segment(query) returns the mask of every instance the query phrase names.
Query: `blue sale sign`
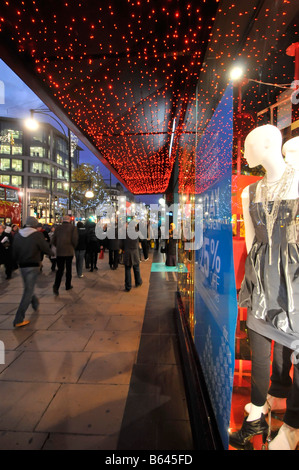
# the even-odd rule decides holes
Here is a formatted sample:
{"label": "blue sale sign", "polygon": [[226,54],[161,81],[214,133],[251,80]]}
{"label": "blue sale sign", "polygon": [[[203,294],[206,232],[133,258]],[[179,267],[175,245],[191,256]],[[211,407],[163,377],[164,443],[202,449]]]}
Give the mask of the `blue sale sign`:
{"label": "blue sale sign", "polygon": [[235,334],[237,315],[237,300],[234,271],[231,214],[231,199],[233,124],[233,88],[229,85],[208,127],[197,148],[196,155],[196,189],[197,199],[202,208],[203,222],[203,232],[201,248],[196,251],[195,260],[195,318],[194,339],[196,347],[224,447],[228,449],[228,431],[230,418],[235,356]]}

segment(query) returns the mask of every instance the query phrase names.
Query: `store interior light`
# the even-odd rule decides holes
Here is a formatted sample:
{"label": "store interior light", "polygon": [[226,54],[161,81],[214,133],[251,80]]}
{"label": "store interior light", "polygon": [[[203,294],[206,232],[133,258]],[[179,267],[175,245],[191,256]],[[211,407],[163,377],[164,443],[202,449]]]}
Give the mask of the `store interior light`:
{"label": "store interior light", "polygon": [[244,75],[244,71],[242,67],[238,66],[236,66],[232,68],[230,72],[230,79],[233,80],[239,80]]}

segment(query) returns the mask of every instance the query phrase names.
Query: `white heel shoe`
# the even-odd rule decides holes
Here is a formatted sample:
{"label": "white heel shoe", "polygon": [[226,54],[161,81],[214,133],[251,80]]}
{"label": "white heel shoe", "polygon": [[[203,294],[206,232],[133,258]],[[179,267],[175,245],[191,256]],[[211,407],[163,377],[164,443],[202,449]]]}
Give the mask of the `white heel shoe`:
{"label": "white heel shoe", "polygon": [[284,423],[283,423],[276,437],[269,443],[268,448],[270,450],[295,450],[299,442],[299,429],[293,428]]}

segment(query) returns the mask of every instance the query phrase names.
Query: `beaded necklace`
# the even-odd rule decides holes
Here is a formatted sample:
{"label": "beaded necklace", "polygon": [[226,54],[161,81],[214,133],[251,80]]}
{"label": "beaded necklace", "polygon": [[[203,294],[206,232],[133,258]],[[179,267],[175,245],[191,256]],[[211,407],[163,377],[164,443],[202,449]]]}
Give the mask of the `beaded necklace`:
{"label": "beaded necklace", "polygon": [[260,187],[261,200],[266,220],[266,226],[268,235],[269,249],[269,264],[272,265],[272,238],[273,228],[278,215],[280,204],[283,199],[285,199],[291,187],[293,180],[295,172],[293,168],[286,164],[286,168],[281,178],[277,181],[272,183],[268,183],[267,178],[267,173],[264,177],[259,183]]}

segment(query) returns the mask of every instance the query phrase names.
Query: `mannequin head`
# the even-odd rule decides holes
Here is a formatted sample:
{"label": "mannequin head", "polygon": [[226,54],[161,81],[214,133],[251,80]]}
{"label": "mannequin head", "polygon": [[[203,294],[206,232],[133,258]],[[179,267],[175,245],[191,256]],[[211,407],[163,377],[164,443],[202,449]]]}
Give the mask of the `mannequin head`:
{"label": "mannequin head", "polygon": [[290,164],[291,166],[297,170],[299,170],[299,136],[291,139],[287,141],[284,145],[282,149],[282,154],[284,155],[286,163]]}
{"label": "mannequin head", "polygon": [[267,169],[268,164],[271,163],[277,162],[283,158],[281,153],[282,139],[282,135],[279,129],[272,125],[267,124],[256,128],[248,134],[245,140],[244,151],[244,156],[250,168],[253,168],[260,165]]}

